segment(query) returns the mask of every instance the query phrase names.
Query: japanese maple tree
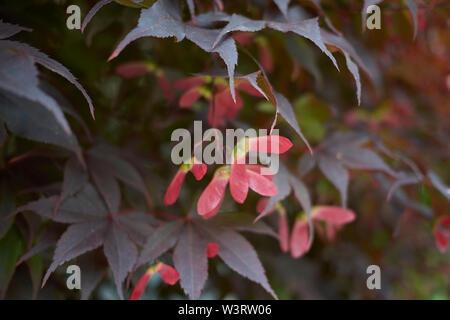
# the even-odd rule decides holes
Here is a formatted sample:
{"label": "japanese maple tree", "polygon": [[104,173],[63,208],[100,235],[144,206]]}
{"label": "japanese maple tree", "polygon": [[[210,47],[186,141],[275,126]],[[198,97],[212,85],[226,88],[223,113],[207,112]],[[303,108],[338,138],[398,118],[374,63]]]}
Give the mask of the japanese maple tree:
{"label": "japanese maple tree", "polygon": [[[0,4],[0,298],[115,298],[136,300],[146,298],[322,298],[420,298],[434,296],[449,298],[450,186],[449,148],[450,128],[450,46],[448,35],[450,7],[446,1],[404,0],[379,1],[263,0],[228,1],[218,0],[120,0],[76,1],[81,6],[83,19],[80,30],[67,30],[65,9],[70,1],[46,1]],[[192,133],[194,120],[213,133],[197,143],[181,165],[171,161],[172,132],[181,127]],[[378,294],[354,284],[370,263],[384,265],[389,288]],[[229,151],[220,138],[228,129],[267,129],[267,135],[238,139]],[[81,294],[65,289],[65,265],[81,266]],[[196,158],[196,149],[207,147],[222,155],[231,154],[229,163],[210,163]],[[366,29],[367,6],[380,5],[382,13],[382,29]],[[279,169],[272,172],[268,163],[249,161],[252,156],[277,156]],[[421,293],[397,285],[413,278]]]}

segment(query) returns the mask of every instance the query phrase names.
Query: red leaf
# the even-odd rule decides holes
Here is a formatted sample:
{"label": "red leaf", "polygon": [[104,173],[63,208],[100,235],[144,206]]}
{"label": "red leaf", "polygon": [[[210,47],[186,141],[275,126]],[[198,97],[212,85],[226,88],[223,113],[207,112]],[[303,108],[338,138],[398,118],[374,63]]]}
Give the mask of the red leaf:
{"label": "red leaf", "polygon": [[164,282],[170,285],[174,285],[179,279],[179,275],[178,271],[174,268],[170,266],[163,263],[161,263],[161,265],[158,271],[158,272],[161,276]]}
{"label": "red leaf", "polygon": [[443,217],[440,221],[440,225],[446,228],[450,228],[450,215],[448,216]]}
{"label": "red leaf", "polygon": [[289,150],[293,146],[290,140],[284,137],[275,135],[268,135],[264,136],[252,138],[249,139],[249,152],[255,151],[259,152],[270,153],[282,154]]}
{"label": "red leaf", "polygon": [[333,206],[316,206],[312,211],[312,218],[318,220],[336,224],[343,224],[351,222],[355,219],[355,215],[353,211],[348,209],[345,209],[341,207]]}
{"label": "red leaf", "polygon": [[250,32],[238,31],[232,35],[235,40],[242,45],[247,45],[251,43],[253,39],[253,33]]}
{"label": "red leaf", "polygon": [[206,173],[207,171],[207,165],[203,163],[199,164],[193,164],[192,168],[190,169],[191,173],[195,176],[196,180],[201,180]]}
{"label": "red leaf", "polygon": [[230,191],[232,196],[236,202],[241,203],[245,201],[248,192],[249,184],[246,167],[244,164],[235,163],[231,165],[230,172]]}
{"label": "red leaf", "polygon": [[209,242],[207,246],[207,256],[208,258],[212,258],[216,256],[217,255],[219,250],[219,246],[218,243],[214,242]]}
{"label": "red leaf", "polygon": [[266,196],[273,196],[277,194],[278,190],[275,184],[269,179],[262,175],[258,174],[251,170],[247,170],[248,184],[249,188],[261,195]]}
{"label": "red leaf", "polygon": [[179,101],[179,106],[183,108],[184,107],[189,107],[193,104],[201,97],[201,93],[198,87],[194,87],[183,93]]}
{"label": "red leaf", "polygon": [[268,47],[264,44],[260,44],[259,46],[258,44],[258,51],[259,59],[264,70],[268,73],[270,73],[273,69],[274,65],[272,55]]}
{"label": "red leaf", "polygon": [[150,72],[150,70],[146,64],[141,62],[130,62],[118,66],[116,67],[115,72],[119,75],[123,76],[125,78],[132,78],[136,77],[141,76]]}
{"label": "red leaf", "polygon": [[135,287],[134,288],[129,299],[130,300],[137,300],[141,297],[144,292],[148,282],[152,275],[151,273],[147,272],[139,279],[139,280]]}
{"label": "red leaf", "polygon": [[229,180],[228,173],[225,169],[226,168],[222,168],[217,170],[210,184],[205,188],[198,201],[197,206],[197,210],[200,216],[204,216],[212,213],[212,212],[216,213],[220,205],[223,200],[225,194],[225,190]]}
{"label": "red leaf", "polygon": [[435,242],[437,247],[441,253],[443,253],[445,252],[448,245],[448,240],[444,233],[440,230],[437,228],[435,228],[434,231]]}
{"label": "red leaf", "polygon": [[242,108],[243,104],[242,99],[238,96],[236,96],[236,101],[235,103],[228,87],[225,87],[215,94],[214,95],[214,105],[211,100],[208,116],[208,121],[213,127],[217,126],[221,126],[225,124],[225,116],[231,119],[235,118],[238,111]]}
{"label": "red leaf", "polygon": [[[250,170],[260,175],[262,175],[268,179],[272,180],[275,175],[269,168],[259,165],[246,165],[247,172],[248,171]],[[263,172],[264,169],[264,174],[262,174]]]}
{"label": "red leaf", "polygon": [[286,214],[285,212],[279,212],[278,229],[278,234],[280,247],[283,252],[287,252],[289,249],[289,228],[287,219]]}
{"label": "red leaf", "polygon": [[187,172],[181,169],[178,171],[173,179],[170,184],[165,194],[164,199],[164,204],[167,206],[172,204],[175,203],[179,195],[179,193]]}
{"label": "red leaf", "polygon": [[309,229],[308,222],[305,220],[298,219],[295,223],[291,234],[290,247],[292,257],[296,258],[300,257],[309,251],[311,245],[309,235]]}
{"label": "red leaf", "polygon": [[[256,210],[258,213],[262,213],[265,209],[267,206],[269,202],[269,199],[267,198],[262,198],[260,199],[259,199],[256,206]],[[268,212],[267,214],[269,214],[276,210],[274,205]]]}
{"label": "red leaf", "polygon": [[189,77],[191,78],[186,78],[178,80],[173,83],[173,87],[180,90],[186,90],[190,89],[194,87],[197,87],[201,85],[206,83],[205,79],[202,77]]}
{"label": "red leaf", "polygon": [[132,292],[131,297],[130,295],[130,300],[137,300],[141,297],[144,292],[148,282],[153,274],[158,271],[164,282],[170,285],[174,285],[179,279],[179,275],[176,269],[163,263],[160,262],[149,268],[139,280]]}
{"label": "red leaf", "polygon": [[167,100],[172,101],[176,100],[175,99],[175,95],[171,84],[167,77],[166,78],[165,74],[159,74],[161,75],[157,75],[157,80],[160,87],[163,93]]}

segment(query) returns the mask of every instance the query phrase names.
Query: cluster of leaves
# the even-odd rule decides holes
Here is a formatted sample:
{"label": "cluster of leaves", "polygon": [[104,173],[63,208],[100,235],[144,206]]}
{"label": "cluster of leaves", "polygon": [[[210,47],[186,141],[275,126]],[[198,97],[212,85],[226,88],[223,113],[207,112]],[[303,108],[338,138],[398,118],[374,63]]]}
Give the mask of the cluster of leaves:
{"label": "cluster of leaves", "polygon": [[[272,298],[284,297],[283,276],[306,278],[283,270],[283,259],[268,259],[268,273],[261,262],[267,241],[256,249],[240,232],[249,232],[277,239],[282,252],[290,252],[293,258],[314,255],[314,230],[325,243],[334,242],[344,225],[383,209],[394,217],[401,215],[395,229],[406,228],[405,219],[417,213],[433,222],[427,231],[443,254],[448,248],[448,211],[449,189],[432,169],[443,163],[442,177],[448,177],[448,141],[450,122],[445,94],[410,73],[409,45],[417,47],[417,57],[431,56],[432,67],[447,76],[444,91],[449,90],[447,45],[439,39],[448,13],[433,2],[419,7],[414,0],[388,2],[395,10],[385,19],[393,25],[400,18],[400,34],[386,32],[384,47],[366,45],[375,53],[371,56],[354,38],[360,34],[360,21],[352,16],[361,10],[362,23],[366,20],[366,7],[384,2],[365,0],[357,9],[351,4],[313,0],[297,1],[246,1],[242,2],[157,0],[99,0],[86,15],[81,26],[90,48],[85,50],[97,58],[85,71],[95,84],[87,88],[98,96],[96,114],[90,97],[68,69],[30,45],[10,39],[37,32],[8,22],[27,22],[10,18],[0,24],[0,140],[3,150],[1,181],[0,244],[0,297],[5,297],[11,280],[25,262],[30,272],[35,297],[40,287],[56,286],[58,266],[75,260],[82,268],[81,298],[89,298],[111,269],[118,298],[138,299],[144,294],[146,285],[156,272],[171,286],[179,282],[188,298],[199,299],[208,280],[208,258],[220,266],[215,256],[236,273],[260,285]],[[190,127],[194,119],[205,119],[215,133],[226,128],[279,127],[284,134],[241,140],[233,152],[233,164],[216,168],[192,161],[181,166],[170,183],[172,166],[168,166],[170,133],[175,127]],[[37,64],[60,75],[80,90],[88,103],[92,119],[87,126],[83,119],[84,108],[72,108],[61,85],[51,86],[52,77],[38,71]],[[282,154],[282,163],[276,175],[263,175],[264,166],[244,164],[249,152],[259,152],[260,142],[270,146],[264,151]],[[432,54],[425,49],[425,24],[433,22],[434,38]],[[99,41],[119,20],[129,29],[120,40],[113,29],[106,42]],[[405,36],[399,12],[412,21],[414,38]],[[388,46],[401,47],[400,57],[408,60],[398,67]],[[109,63],[111,72],[99,71],[98,66],[128,53],[126,60]],[[350,183],[355,171],[369,173],[368,180],[358,174],[358,189],[352,190]],[[415,105],[406,93],[421,88],[420,104]],[[363,203],[370,190],[378,193],[370,206]],[[139,16],[136,27],[131,26],[126,12]],[[434,22],[426,16],[438,10],[444,13]],[[336,247],[336,254],[344,257],[350,250]],[[211,145],[222,153],[220,142],[216,137]],[[423,124],[418,133],[407,122]],[[212,177],[207,186],[201,181],[205,175]],[[429,103],[434,113],[421,110]],[[194,183],[186,173],[191,172],[198,182]],[[336,72],[343,62],[347,71]],[[274,223],[272,212],[278,213],[278,221]],[[264,197],[258,200],[249,189]],[[348,71],[351,81],[343,81]],[[67,113],[77,121],[67,121]],[[299,90],[310,92],[298,97]],[[54,249],[53,258],[45,256]],[[129,296],[131,283],[136,285]],[[330,185],[337,189],[340,200]],[[418,114],[428,113],[422,120]],[[227,184],[233,201],[228,197]],[[366,78],[368,86],[360,84]]]}

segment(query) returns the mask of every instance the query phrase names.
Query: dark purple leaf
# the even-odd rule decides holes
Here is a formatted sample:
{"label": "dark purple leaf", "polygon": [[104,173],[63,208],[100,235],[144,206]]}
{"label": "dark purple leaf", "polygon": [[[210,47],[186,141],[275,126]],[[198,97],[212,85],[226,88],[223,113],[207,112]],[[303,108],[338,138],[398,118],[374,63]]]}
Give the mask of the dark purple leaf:
{"label": "dark purple leaf", "polygon": [[100,160],[96,157],[88,156],[88,160],[87,160],[90,173],[99,191],[106,203],[108,207],[109,212],[115,215],[118,213],[121,198],[121,194],[119,185],[114,176],[113,171]]}
{"label": "dark purple leaf", "polygon": [[415,1],[416,0],[404,0],[404,1],[408,8],[411,14],[413,20],[414,30],[413,35],[414,39],[416,38],[418,29],[418,20],[417,5]]}
{"label": "dark purple leaf", "polygon": [[85,254],[80,257],[77,262],[80,267],[80,270],[82,270],[81,283],[81,294],[80,296],[81,300],[87,300],[98,285],[106,274],[106,264],[103,258],[98,255],[98,251],[94,251]]}
{"label": "dark purple leaf", "polygon": [[66,163],[64,170],[64,177],[61,194],[57,204],[54,209],[55,215],[58,210],[61,203],[68,197],[72,196],[76,193],[81,190],[86,183],[88,178],[86,172],[82,166],[79,160],[75,157],[71,157]]}
{"label": "dark purple leaf", "polygon": [[158,258],[161,255],[172,248],[175,244],[180,234],[181,227],[183,226],[183,221],[175,221],[173,222],[165,223],[158,227],[147,239],[137,263],[135,267],[138,267],[153,260]]}
{"label": "dark purple leaf", "polygon": [[369,170],[377,170],[382,171],[392,176],[396,176],[396,174],[385,162],[380,156],[371,150],[364,148],[346,148],[344,145],[341,150],[337,150],[336,154],[340,159],[345,166],[350,169]]}
{"label": "dark purple leaf", "polygon": [[155,229],[154,227],[157,223],[156,219],[151,215],[146,213],[132,212],[127,212],[118,216],[119,223],[122,229],[129,237],[134,242],[142,247],[144,245],[148,236],[152,234]]}
{"label": "dark purple leaf", "polygon": [[87,25],[93,17],[98,11],[99,9],[108,4],[114,1],[115,0],[102,0],[98,2],[93,6],[85,17],[82,23],[81,30],[83,33]]}
{"label": "dark purple leaf", "polygon": [[308,190],[304,184],[298,179],[293,175],[289,175],[289,182],[291,185],[294,192],[294,194],[296,198],[301,205],[304,211],[308,213],[311,211],[311,202]]}
{"label": "dark purple leaf", "polygon": [[278,191],[277,195],[270,197],[268,202],[264,211],[259,214],[255,221],[257,221],[268,214],[273,206],[279,201],[283,200],[285,198],[290,194],[291,190],[291,185],[288,183],[290,174],[284,166],[280,165],[279,171],[275,176],[272,181],[277,187]]}
{"label": "dark purple leaf", "polygon": [[318,23],[318,18],[309,19],[298,21],[281,22],[275,21],[257,20],[253,20],[237,14],[233,14],[230,19],[229,23],[218,33],[216,38],[213,43],[213,48],[224,39],[225,35],[234,31],[252,31],[250,32],[258,31],[266,27],[286,33],[287,32],[292,32],[310,40],[320,48],[332,61],[334,65],[338,68],[335,58],[333,56],[326,47],[321,38],[320,29]]}
{"label": "dark purple leaf", "polygon": [[106,147],[99,146],[91,149],[88,153],[93,157],[98,158],[102,162],[104,166],[108,168],[116,178],[136,189],[142,193],[145,197],[147,201],[149,207],[153,204],[144,181],[138,171],[129,163],[121,158],[112,150]]}
{"label": "dark purple leaf", "polygon": [[305,143],[312,154],[312,150],[307,140],[304,136],[299,127],[297,119],[291,104],[290,103],[283,95],[279,93],[275,93],[275,94],[277,102],[276,108],[277,106],[277,111],[286,121],[296,132],[301,138]]}
{"label": "dark purple leaf", "polygon": [[42,284],[42,288],[44,286],[50,275],[56,268],[65,262],[70,260],[84,253],[95,249],[101,246],[104,242],[106,234],[111,222],[101,219],[70,225],[58,241],[52,263],[45,274]]}
{"label": "dark purple leaf", "polygon": [[23,255],[20,258],[17,263],[18,265],[34,256],[35,255],[51,247],[55,246],[63,231],[60,225],[51,225],[43,230],[39,235],[36,240],[34,246]]}
{"label": "dark purple leaf", "polygon": [[66,223],[78,223],[87,221],[91,219],[106,218],[108,212],[98,194],[92,185],[88,184],[80,192],[73,197],[67,198],[60,206],[56,215],[53,215],[53,210],[58,200],[58,196],[52,196],[47,198],[43,198],[29,203],[16,209],[12,214],[13,215],[25,211],[32,211],[46,218],[52,219],[57,222]]}
{"label": "dark purple leaf", "polygon": [[181,286],[190,299],[197,299],[199,298],[208,276],[207,249],[207,242],[199,236],[193,226],[189,222],[186,226],[180,236],[174,250],[173,257],[174,265],[180,276],[180,282]]}
{"label": "dark purple leaf", "polygon": [[214,52],[218,53],[225,63],[227,67],[229,79],[229,85],[231,94],[234,101],[236,101],[235,93],[234,80],[234,73],[235,67],[237,63],[238,57],[236,46],[234,39],[230,37],[225,37],[217,46],[213,47],[214,42],[217,38],[220,31],[200,28],[191,26],[186,24],[185,27],[186,37],[191,41],[198,45],[199,47],[208,52]]}
{"label": "dark purple leaf", "polygon": [[1,19],[0,21],[0,39],[5,39],[10,37],[22,31],[31,31],[31,29],[8,23],[4,22]]}
{"label": "dark purple leaf", "polygon": [[71,130],[63,113],[55,100],[44,92],[39,88],[38,71],[34,64],[33,57],[29,55],[22,45],[18,46],[16,42],[6,40],[0,42],[0,88],[32,101],[40,103],[45,107],[53,114],[57,121],[64,129],[69,134],[71,134]]}
{"label": "dark purple leaf", "polygon": [[401,187],[407,185],[421,183],[422,179],[413,174],[409,174],[401,173],[400,175],[399,173],[397,180],[395,180],[390,189],[387,196],[387,200],[389,201],[396,190]]}
{"label": "dark purple leaf", "polygon": [[60,63],[47,56],[47,55],[32,47],[24,44],[20,44],[25,50],[28,54],[32,56],[35,62],[56,73],[63,77],[74,85],[81,92],[88,103],[92,117],[95,118],[94,113],[94,107],[91,99],[83,87],[68,69]]}
{"label": "dark purple leaf", "polygon": [[218,228],[213,229],[209,227],[202,228],[202,230],[208,238],[208,242],[216,242],[219,246],[219,250],[218,254],[225,263],[232,269],[243,276],[259,284],[269,293],[275,298],[278,299],[269,284],[265,274],[265,271],[258,257],[256,252],[250,243],[242,236],[234,231]]}
{"label": "dark purple leaf", "polygon": [[136,246],[124,232],[115,224],[111,224],[104,241],[104,252],[113,273],[116,286],[119,297],[123,300],[122,284],[127,275],[132,269],[136,262],[138,253]]}
{"label": "dark purple leaf", "polygon": [[360,68],[368,75],[371,80],[373,80],[372,75],[367,67],[359,56],[356,52],[352,45],[345,39],[341,36],[333,34],[321,28],[321,34],[324,42],[329,45],[333,46],[341,50],[346,60],[347,67],[353,76],[356,83],[357,91],[358,105],[360,103],[361,89],[360,77],[359,74],[358,69],[353,61],[355,61]]}
{"label": "dark purple leaf", "polygon": [[254,215],[248,213],[242,212],[234,212],[226,213],[224,212],[209,221],[214,225],[219,226],[228,227],[238,231],[250,232],[258,234],[267,235],[278,238],[277,233],[269,226],[261,220],[255,221]]}
{"label": "dark purple leaf", "polygon": [[305,154],[299,159],[297,167],[297,171],[300,176],[301,177],[305,176],[308,173],[314,168],[316,164],[316,160],[314,156],[310,154],[306,153],[308,154]]}
{"label": "dark purple leaf", "polygon": [[318,164],[321,170],[326,177],[339,191],[341,198],[342,206],[346,208],[347,202],[347,192],[349,180],[349,175],[348,170],[344,168],[340,161],[335,157],[327,155],[320,155],[318,160]]}
{"label": "dark purple leaf", "polygon": [[140,38],[149,36],[161,38],[171,37],[175,37],[177,41],[183,40],[185,36],[184,25],[179,14],[178,9],[174,4],[174,1],[159,0],[153,4],[150,8],[141,10],[141,12],[137,27],[127,34],[123,40],[118,45],[111,55],[108,60],[114,59],[130,42]]}
{"label": "dark purple leaf", "polygon": [[78,142],[75,136],[67,133],[57,121],[54,116],[47,108],[40,104],[0,89],[0,116],[5,122],[9,130],[15,134],[24,138],[40,142],[56,145],[73,151],[81,158]]}

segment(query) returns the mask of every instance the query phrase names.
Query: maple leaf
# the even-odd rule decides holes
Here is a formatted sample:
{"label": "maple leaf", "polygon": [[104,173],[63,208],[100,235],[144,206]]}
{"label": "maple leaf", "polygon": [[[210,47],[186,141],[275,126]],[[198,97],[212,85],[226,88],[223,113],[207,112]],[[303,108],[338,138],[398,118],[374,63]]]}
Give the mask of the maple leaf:
{"label": "maple leaf", "polygon": [[[197,204],[197,211],[203,218],[207,219],[213,217],[219,210],[224,198],[226,186],[230,181],[230,190],[232,195],[237,202],[241,203],[245,200],[247,193],[247,187],[262,195],[269,196],[277,193],[277,188],[269,179],[260,173],[261,168],[257,166],[257,172],[254,171],[254,167],[245,165],[232,165],[230,170],[230,166],[224,166],[217,169],[212,180],[202,193]],[[246,173],[242,175],[238,174],[233,175],[231,172],[237,168],[242,168]],[[236,191],[231,191],[231,186],[233,185]]]}
{"label": "maple leaf", "polygon": [[[119,297],[123,300],[122,282],[135,265],[138,256],[136,235],[144,239],[153,229],[151,220],[146,219],[145,214],[131,213],[116,215],[110,213],[97,192],[92,185],[86,184],[83,189],[71,197],[66,198],[60,205],[57,214],[53,216],[53,208],[58,200],[57,196],[41,199],[27,204],[17,209],[14,214],[25,211],[32,211],[46,218],[63,223],[69,223],[70,225],[57,242],[53,260],[43,279],[42,286],[44,286],[50,275],[61,264],[87,252],[102,246],[105,255],[113,273]],[[145,224],[145,228],[128,220],[138,215],[142,216],[141,224]]]}
{"label": "maple leaf", "polygon": [[300,215],[296,220],[291,234],[290,245],[291,253],[292,257],[296,258],[300,257],[310,250],[313,241],[311,229],[308,226],[308,220],[321,221],[325,222],[328,232],[333,232],[333,234],[328,234],[329,238],[334,238],[336,230],[348,223],[352,222],[355,218],[354,212],[348,209],[332,206],[315,206],[311,211],[311,218],[307,218],[306,215]]}
{"label": "maple leaf", "polygon": [[121,157],[119,151],[107,145],[101,144],[90,149],[87,153],[88,168],[96,185],[107,204],[110,212],[115,213],[117,212],[120,201],[120,190],[118,180],[134,188],[143,194],[146,200],[148,207],[152,207],[152,201],[144,181],[139,172],[128,162]]}
{"label": "maple leaf", "polygon": [[71,130],[62,110],[55,99],[41,88],[41,84],[38,78],[37,64],[41,65],[50,70],[62,76],[75,85],[82,92],[88,103],[93,117],[94,111],[92,101],[84,89],[68,69],[58,62],[50,58],[36,49],[26,44],[5,39],[23,30],[30,31],[25,28],[0,21],[0,57],[0,92],[2,99],[1,107],[3,112],[12,105],[23,104],[15,113],[23,113],[32,104],[36,108],[44,107],[55,117],[56,124],[64,130],[64,134],[58,134],[59,130],[48,117],[43,117],[41,124],[46,126],[43,132],[35,133],[36,124],[32,124],[27,128],[29,118],[34,117],[35,110],[30,111],[19,121],[17,115],[4,112],[3,118],[7,123],[10,130],[24,137],[42,142],[51,143],[71,149],[79,154],[79,149],[76,139],[72,137]]}
{"label": "maple leaf", "polygon": [[152,72],[156,75],[157,81],[164,95],[168,101],[172,102],[175,98],[172,86],[164,71],[160,68],[156,67],[153,63],[147,62],[141,62],[137,61],[135,62],[131,62],[125,63],[120,65],[115,68],[115,72],[125,78],[132,78],[144,75]]}
{"label": "maple leaf", "polygon": [[[342,206],[346,208],[347,202],[347,192],[349,181],[349,174],[348,169],[381,171],[392,177],[397,177],[398,173],[391,169],[379,155],[373,151],[367,148],[363,148],[364,144],[369,141],[367,136],[361,135],[350,132],[348,133],[337,133],[327,139],[317,148],[314,156],[315,160],[308,160],[308,172],[317,163],[320,169],[326,177],[339,191],[341,198]],[[304,169],[299,168],[299,171],[304,171]]]}
{"label": "maple leaf", "polygon": [[203,163],[198,164],[194,162],[193,156],[190,160],[191,163],[188,163],[181,165],[175,176],[168,187],[164,197],[164,204],[167,206],[173,204],[177,200],[179,193],[187,172],[191,172],[195,176],[196,180],[201,180],[207,171],[207,165]]}
{"label": "maple leaf", "polygon": [[83,33],[87,25],[98,11],[100,9],[104,6],[114,1],[115,0],[102,0],[100,1],[99,1],[93,6],[85,17],[82,23],[81,30]]}
{"label": "maple leaf", "polygon": [[[180,220],[162,223],[148,238],[136,264],[136,268],[150,261],[157,259],[162,255],[173,248],[173,260],[180,277],[180,284],[190,298],[197,299],[200,295],[208,275],[207,270],[207,258],[212,258],[217,254],[234,270],[244,276],[262,285],[269,293],[273,293],[269,286],[260,262],[254,250],[248,242],[235,231],[247,231],[276,237],[275,233],[263,222],[252,223],[252,217],[244,213],[225,213],[219,217],[207,221],[194,217],[188,221]],[[248,261],[243,263],[236,260],[242,257],[249,257]],[[238,237],[236,241],[228,241],[229,236]]]}
{"label": "maple leaf", "polygon": [[54,116],[47,108],[40,104],[3,90],[0,90],[0,116],[10,131],[19,136],[32,140],[58,146],[72,151],[77,154],[81,159],[81,150],[76,137],[72,134],[68,134]]}
{"label": "maple leaf", "polygon": [[433,231],[434,236],[436,245],[438,249],[441,253],[444,253],[447,249],[450,237],[450,216],[443,216],[438,219],[435,224]]}
{"label": "maple leaf", "polygon": [[5,40],[0,40],[0,88],[22,97],[41,104],[47,108],[54,116],[58,122],[68,134],[71,134],[71,130],[63,113],[55,100],[39,88],[38,72],[33,59],[23,48],[16,46],[13,41]]}
{"label": "maple leaf", "polygon": [[[239,94],[241,91],[257,97],[264,97],[268,99],[263,89],[259,87],[258,78],[261,72],[259,71],[245,75],[236,75],[236,80],[234,84],[237,93],[234,101],[230,89],[217,81],[217,78],[228,78],[228,76],[221,74],[211,74],[182,79],[178,80],[174,83],[174,87],[185,91],[181,96],[179,102],[179,106],[183,108],[192,106],[200,97],[206,98],[210,103],[210,107],[208,117],[208,122],[214,127],[225,124],[224,117],[226,116],[231,119],[235,119],[237,112],[243,107],[243,101]],[[205,85],[210,83],[214,80],[214,85],[213,92],[206,90]]]}
{"label": "maple leaf", "polygon": [[159,273],[161,276],[164,282],[170,285],[174,285],[179,279],[179,275],[176,269],[170,266],[160,262],[158,262],[153,266],[149,267],[144,274],[139,280],[132,292],[129,300],[137,300],[141,297],[145,290],[146,285],[154,273]]}
{"label": "maple leaf", "polygon": [[147,239],[144,245],[135,267],[136,268],[148,262],[156,259],[163,254],[169,250],[175,245],[177,241],[183,226],[183,221],[173,221],[171,222],[164,223],[157,227],[151,235]]}
{"label": "maple leaf", "polygon": [[311,209],[311,203],[309,194],[307,189],[305,185],[297,178],[293,175],[289,173],[288,169],[283,165],[281,163],[278,173],[274,177],[272,181],[277,187],[278,193],[268,199],[264,207],[259,214],[255,220],[257,221],[271,213],[276,204],[280,201],[284,199],[294,190],[294,195],[301,205],[305,211],[309,216]]}
{"label": "maple leaf", "polygon": [[186,294],[192,299],[198,299],[200,295],[208,276],[207,267],[208,269],[207,258],[207,243],[198,233],[190,223],[188,223],[180,235],[173,254],[173,259],[175,267],[180,275],[180,283]]}
{"label": "maple leaf", "polygon": [[270,294],[277,300],[277,297],[270,286],[266,277],[264,269],[252,245],[242,236],[234,231],[213,225],[205,221],[198,221],[196,224],[200,233],[205,237],[208,242],[214,242],[218,244],[219,248],[218,254],[221,259],[232,269],[243,276],[259,284]]}
{"label": "maple leaf", "polygon": [[[273,207],[268,210],[267,215],[271,214],[272,212],[277,211],[278,213],[278,236],[280,247],[283,252],[287,252],[289,249],[289,228],[286,211],[281,202],[277,202]],[[269,198],[261,198],[258,202],[256,207],[256,211],[260,214],[265,210],[268,204]],[[258,223],[262,220],[257,220],[259,221],[255,223]]]}
{"label": "maple leaf", "polygon": [[0,39],[5,39],[15,35],[16,34],[22,31],[26,31],[30,32],[33,30],[21,26],[3,22],[3,20],[0,20]]}
{"label": "maple leaf", "polygon": [[216,46],[223,38],[226,34],[235,31],[258,31],[266,27],[283,32],[292,32],[310,40],[320,48],[332,61],[334,65],[338,68],[335,59],[325,46],[321,38],[320,31],[317,18],[308,19],[300,21],[289,21],[285,22],[262,20],[252,20],[241,15],[233,14],[230,18],[229,22],[220,32],[214,42],[213,46]]}

